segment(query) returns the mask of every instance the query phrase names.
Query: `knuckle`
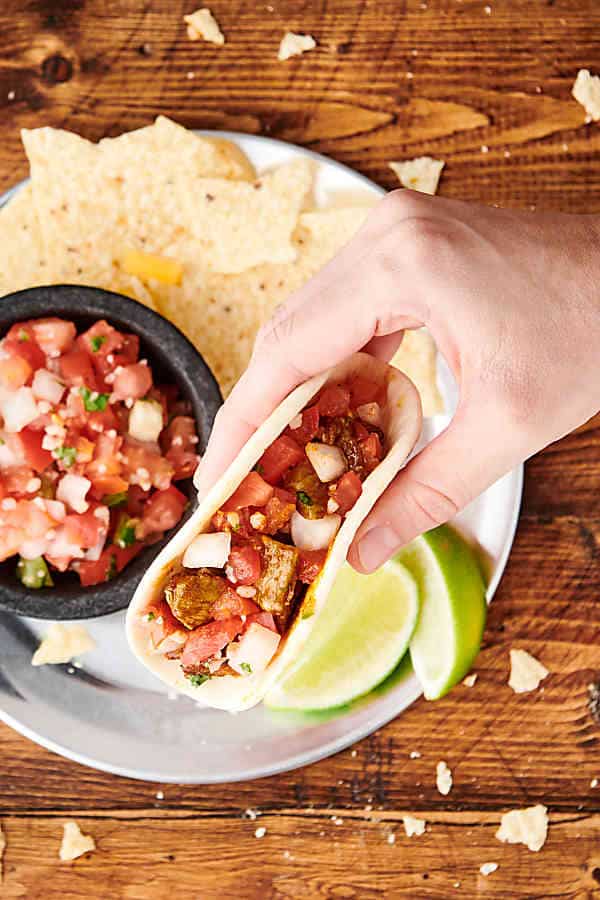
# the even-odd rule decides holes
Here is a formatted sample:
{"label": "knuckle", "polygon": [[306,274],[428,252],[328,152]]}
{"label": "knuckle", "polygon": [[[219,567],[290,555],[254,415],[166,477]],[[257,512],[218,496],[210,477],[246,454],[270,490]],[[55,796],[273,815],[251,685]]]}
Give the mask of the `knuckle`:
{"label": "knuckle", "polygon": [[419,532],[425,531],[444,523],[455,516],[459,511],[462,504],[448,494],[428,482],[416,481],[412,483],[411,488],[406,497],[407,504],[411,505]]}

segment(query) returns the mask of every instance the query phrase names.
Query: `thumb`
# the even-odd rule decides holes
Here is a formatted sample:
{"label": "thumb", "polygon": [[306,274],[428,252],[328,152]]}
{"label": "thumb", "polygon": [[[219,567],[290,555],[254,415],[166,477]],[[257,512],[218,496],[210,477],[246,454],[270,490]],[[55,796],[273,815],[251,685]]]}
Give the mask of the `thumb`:
{"label": "thumb", "polygon": [[497,420],[492,431],[488,415],[481,409],[466,410],[460,407],[447,429],[414,458],[399,474],[385,491],[359,529],[348,554],[348,559],[354,568],[363,573],[374,571],[402,547],[418,535],[446,522],[491,484],[512,468],[519,459],[518,450],[507,441],[500,446],[491,443],[492,435],[499,433]]}

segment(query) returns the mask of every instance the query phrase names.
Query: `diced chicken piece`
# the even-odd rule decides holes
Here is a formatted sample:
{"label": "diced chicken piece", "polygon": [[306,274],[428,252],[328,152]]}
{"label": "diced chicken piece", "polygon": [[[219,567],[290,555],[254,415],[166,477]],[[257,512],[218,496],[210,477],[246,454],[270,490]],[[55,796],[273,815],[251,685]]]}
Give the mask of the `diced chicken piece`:
{"label": "diced chicken piece", "polygon": [[294,593],[297,577],[297,566],[299,555],[297,548],[279,542],[268,536],[262,536],[263,550],[263,568],[261,576],[255,585],[257,592],[253,599],[263,610],[273,614],[281,631],[285,630],[293,605]]}
{"label": "diced chicken piece", "polygon": [[207,571],[200,571],[193,573],[179,573],[172,576],[165,588],[165,598],[176,619],[188,628],[192,629],[204,624],[212,618],[211,606],[221,595],[225,586],[223,579]]}

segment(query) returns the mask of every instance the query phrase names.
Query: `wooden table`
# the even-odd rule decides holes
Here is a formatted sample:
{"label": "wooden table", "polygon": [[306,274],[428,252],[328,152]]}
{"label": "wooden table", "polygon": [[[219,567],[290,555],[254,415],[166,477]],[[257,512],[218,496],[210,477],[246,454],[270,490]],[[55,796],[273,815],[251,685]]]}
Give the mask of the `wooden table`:
{"label": "wooden table", "polygon": [[[550,448],[528,463],[523,513],[510,564],[492,607],[475,688],[460,686],[441,703],[419,702],[402,717],[356,747],[306,769],[248,784],[201,787],[162,787],[104,775],[53,756],[4,727],[0,728],[0,818],[8,839],[1,897],[54,898],[297,898],[600,897],[600,789],[590,785],[600,774],[599,727],[590,712],[588,686],[600,672],[600,515],[599,511],[600,435],[597,421]],[[451,0],[271,0],[271,4],[214,0],[212,6],[229,40],[223,49],[187,40],[181,16],[195,5],[167,0],[41,0],[29,3],[5,0],[0,13],[0,188],[27,174],[18,129],[46,124],[70,128],[95,139],[148,123],[156,113],[169,114],[189,127],[224,128],[269,135],[303,144],[349,164],[389,188],[395,183],[387,161],[428,154],[447,160],[440,193],[507,206],[600,212],[600,126],[584,123],[584,113],[569,93],[578,68],[600,69],[600,7],[597,0]],[[548,841],[540,853],[500,843],[493,837],[503,810],[542,801],[552,811]],[[552,673],[539,692],[517,696],[507,686],[508,650],[522,646],[541,658]],[[97,839],[98,851],[70,865],[57,862],[62,821],[72,816]],[[278,40],[288,28],[314,34],[319,49],[287,63],[276,62]],[[455,788],[444,798],[435,789],[435,765],[444,758],[453,770]],[[428,831],[421,837],[406,838],[400,819],[407,810],[428,819]],[[266,836],[255,838],[256,822],[242,815],[247,808],[259,809]],[[478,867],[488,860],[500,864],[494,875],[481,876]]]}

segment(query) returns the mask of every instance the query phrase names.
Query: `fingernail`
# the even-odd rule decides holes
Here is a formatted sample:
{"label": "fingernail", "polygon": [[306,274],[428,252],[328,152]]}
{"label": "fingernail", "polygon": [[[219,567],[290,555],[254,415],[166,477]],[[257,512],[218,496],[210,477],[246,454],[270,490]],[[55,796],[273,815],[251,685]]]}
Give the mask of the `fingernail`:
{"label": "fingernail", "polygon": [[361,565],[366,571],[370,572],[374,570],[384,563],[391,555],[398,546],[399,543],[398,538],[392,529],[387,526],[376,526],[367,532],[365,536],[361,539],[358,545],[358,554]]}

